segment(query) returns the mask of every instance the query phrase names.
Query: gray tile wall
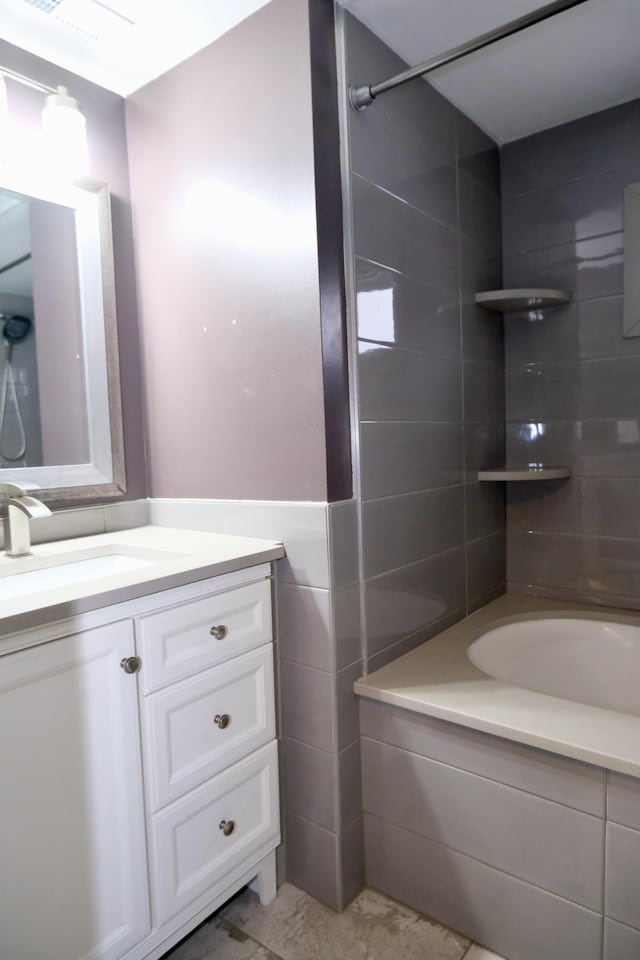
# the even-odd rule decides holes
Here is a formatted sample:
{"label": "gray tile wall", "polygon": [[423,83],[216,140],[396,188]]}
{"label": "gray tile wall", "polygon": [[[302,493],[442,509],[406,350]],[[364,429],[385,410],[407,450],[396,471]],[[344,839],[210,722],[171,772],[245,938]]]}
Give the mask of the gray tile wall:
{"label": "gray tile wall", "polygon": [[572,466],[573,478],[567,482],[508,487],[508,576],[510,589],[578,599],[586,598],[613,605],[638,606],[640,593],[640,503],[636,494],[640,473],[640,340],[622,337],[623,197],[625,184],[640,180],[640,101],[634,101],[504,146],[502,154],[504,281],[506,286],[564,287],[574,292],[574,303],[546,311],[540,319],[513,314],[505,318],[507,453],[511,463],[547,462]]}
{"label": "gray tile wall", "polygon": [[[387,95],[368,110],[348,113],[355,283],[359,425],[362,558],[366,669],[374,669],[418,644],[505,589],[504,490],[476,481],[477,468],[503,462],[504,391],[501,322],[473,304],[475,290],[501,283],[499,155],[494,143],[429,85],[420,81]],[[358,21],[345,14],[346,75],[350,84],[399,71],[405,64]]]}
{"label": "gray tile wall", "polygon": [[369,884],[514,960],[586,958],[612,960],[637,958],[640,943],[640,780],[625,776],[364,698],[360,702],[366,877]]}
{"label": "gray tile wall", "polygon": [[358,708],[352,684],[363,674],[360,633],[360,594],[358,581],[356,505],[353,501],[334,504],[256,501],[172,500],[151,500],[151,523],[284,541],[287,556],[277,565],[275,597],[280,713],[281,762],[285,849],[279,860],[288,879],[337,911],[345,907],[362,888],[364,875]]}
{"label": "gray tile wall", "polygon": [[285,826],[288,879],[337,911],[344,908],[362,888],[364,876],[360,774],[360,751],[357,703],[352,684],[362,675],[360,632],[360,598],[357,580],[356,503],[345,503],[326,506],[328,578],[322,586],[293,582],[284,569],[277,585],[277,611],[282,712]]}

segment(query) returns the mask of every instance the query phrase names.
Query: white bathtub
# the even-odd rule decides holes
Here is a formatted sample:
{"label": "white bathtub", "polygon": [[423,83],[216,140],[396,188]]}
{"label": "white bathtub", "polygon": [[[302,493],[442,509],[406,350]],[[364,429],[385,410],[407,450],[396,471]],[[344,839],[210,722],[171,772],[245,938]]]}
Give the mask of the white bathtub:
{"label": "white bathtub", "polygon": [[626,623],[571,617],[523,620],[490,629],[472,642],[467,651],[467,656],[475,666],[491,677],[525,689],[577,702],[633,715],[640,716],[640,627]]}
{"label": "white bathtub", "polygon": [[640,778],[640,612],[616,612],[591,605],[505,595],[460,621],[408,653],[356,682],[355,691],[363,696],[615,771]]}

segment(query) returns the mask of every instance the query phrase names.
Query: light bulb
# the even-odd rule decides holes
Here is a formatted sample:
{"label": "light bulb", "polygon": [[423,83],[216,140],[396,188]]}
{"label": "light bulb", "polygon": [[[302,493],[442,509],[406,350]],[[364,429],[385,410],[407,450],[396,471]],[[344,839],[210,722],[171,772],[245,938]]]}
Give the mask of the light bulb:
{"label": "light bulb", "polygon": [[54,175],[71,180],[86,174],[88,170],[88,151],[85,118],[79,108],[78,102],[69,95],[65,87],[59,86],[57,93],[47,96],[42,115],[42,128],[47,154],[45,160]]}

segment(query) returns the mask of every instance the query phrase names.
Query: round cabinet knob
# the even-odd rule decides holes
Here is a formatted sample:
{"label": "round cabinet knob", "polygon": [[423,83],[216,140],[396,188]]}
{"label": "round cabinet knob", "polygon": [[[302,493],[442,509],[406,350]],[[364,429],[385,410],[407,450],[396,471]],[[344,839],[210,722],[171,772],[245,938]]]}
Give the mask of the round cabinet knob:
{"label": "round cabinet knob", "polygon": [[219,625],[210,627],[210,635],[216,639],[221,640],[226,637],[228,632],[228,628],[224,625]]}
{"label": "round cabinet knob", "polygon": [[222,731],[229,725],[230,721],[230,716],[227,714],[219,714],[214,717],[214,724],[218,726]]}
{"label": "round cabinet knob", "polygon": [[120,665],[126,674],[134,674],[141,668],[141,659],[136,656],[129,656],[131,657],[126,657],[121,660]]}
{"label": "round cabinet knob", "polygon": [[219,828],[223,833],[225,837],[229,836],[234,832],[235,828],[235,822],[232,820],[222,820],[219,824]]}

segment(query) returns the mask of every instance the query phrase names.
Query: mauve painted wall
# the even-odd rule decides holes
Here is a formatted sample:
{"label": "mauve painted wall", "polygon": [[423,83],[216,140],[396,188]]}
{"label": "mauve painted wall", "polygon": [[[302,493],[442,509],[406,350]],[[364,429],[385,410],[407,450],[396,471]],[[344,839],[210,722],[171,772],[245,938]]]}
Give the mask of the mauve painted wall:
{"label": "mauve painted wall", "polygon": [[327,496],[324,408],[316,221],[308,8],[299,0],[275,0],[204,50],[134,94],[126,104],[143,348],[151,496],[158,497],[282,500],[325,500]]}
{"label": "mauve painted wall", "polygon": [[[79,101],[87,120],[91,176],[108,183],[111,192],[116,289],[127,480],[126,499],[137,499],[146,496],[147,491],[140,378],[140,357],[131,219],[129,180],[126,144],[124,101],[121,97],[12,45],[0,40],[0,64],[50,86],[64,84]],[[41,93],[10,83],[10,106],[12,118],[28,126],[38,125],[43,102]]]}

